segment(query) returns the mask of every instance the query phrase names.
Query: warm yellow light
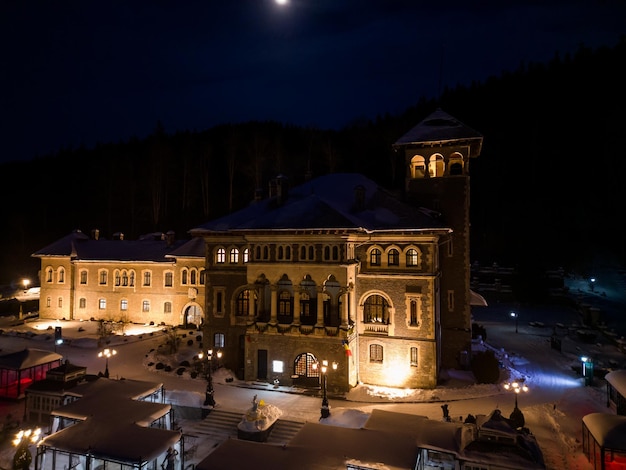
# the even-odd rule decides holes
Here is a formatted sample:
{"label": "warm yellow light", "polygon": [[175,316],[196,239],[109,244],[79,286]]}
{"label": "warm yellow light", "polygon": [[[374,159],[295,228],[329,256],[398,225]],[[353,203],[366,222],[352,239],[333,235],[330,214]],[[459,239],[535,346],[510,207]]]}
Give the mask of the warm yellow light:
{"label": "warm yellow light", "polygon": [[338,363],[334,362],[333,361],[332,366],[333,370],[337,370],[338,366]]}
{"label": "warm yellow light", "polygon": [[22,282],[25,290],[27,289],[30,283],[30,280],[28,279],[23,279]]}
{"label": "warm yellow light", "polygon": [[321,371],[324,375],[327,371],[327,366],[323,365],[321,369]]}
{"label": "warm yellow light", "polygon": [[107,348],[102,351],[98,353],[98,357],[100,358],[104,357],[109,358],[112,356],[117,354],[117,352],[115,349],[111,349]]}
{"label": "warm yellow light", "polygon": [[218,351],[217,354],[218,359],[219,359],[221,358],[223,354],[222,351]]}

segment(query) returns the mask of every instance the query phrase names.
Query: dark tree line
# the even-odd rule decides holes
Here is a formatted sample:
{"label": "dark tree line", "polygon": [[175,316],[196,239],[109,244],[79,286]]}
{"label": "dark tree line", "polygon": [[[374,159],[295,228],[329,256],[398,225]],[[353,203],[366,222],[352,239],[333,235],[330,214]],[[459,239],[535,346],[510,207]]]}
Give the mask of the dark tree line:
{"label": "dark tree line", "polygon": [[[187,238],[187,230],[249,204],[260,191],[266,195],[269,180],[282,173],[295,185],[308,178],[332,172],[361,172],[385,187],[401,192],[404,181],[404,165],[390,145],[438,107],[485,135],[482,155],[471,163],[472,260],[505,264],[532,264],[537,267],[588,263],[596,250],[609,249],[623,262],[625,258],[625,230],[621,207],[626,198],[626,152],[621,142],[626,123],[626,98],[625,87],[626,39],[615,46],[592,50],[581,46],[575,55],[562,57],[557,55],[548,63],[521,64],[517,70],[477,83],[445,90],[439,100],[422,100],[401,114],[380,116],[370,121],[357,121],[339,131],[289,126],[276,122],[255,122],[221,125],[199,132],[168,132],[159,122],[148,138],[62,150],[55,154],[28,161],[1,164],[4,184],[0,188],[3,203],[0,260],[0,284],[6,284],[26,275],[35,276],[38,266],[30,254],[73,230],[99,229],[105,238],[122,231],[129,240],[153,231],[176,230],[177,236]],[[22,189],[16,192],[8,183],[17,181]]]}

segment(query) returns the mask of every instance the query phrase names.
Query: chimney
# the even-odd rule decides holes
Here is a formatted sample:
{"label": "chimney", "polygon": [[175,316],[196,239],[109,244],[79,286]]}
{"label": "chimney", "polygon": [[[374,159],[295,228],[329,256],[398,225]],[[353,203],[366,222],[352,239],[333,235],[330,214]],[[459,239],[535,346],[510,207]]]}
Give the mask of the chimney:
{"label": "chimney", "polygon": [[171,246],[174,244],[175,238],[175,232],[172,230],[171,230],[167,232],[166,236],[167,246]]}
{"label": "chimney", "polygon": [[99,229],[93,229],[92,232],[92,237],[94,240],[98,240],[99,238]]}

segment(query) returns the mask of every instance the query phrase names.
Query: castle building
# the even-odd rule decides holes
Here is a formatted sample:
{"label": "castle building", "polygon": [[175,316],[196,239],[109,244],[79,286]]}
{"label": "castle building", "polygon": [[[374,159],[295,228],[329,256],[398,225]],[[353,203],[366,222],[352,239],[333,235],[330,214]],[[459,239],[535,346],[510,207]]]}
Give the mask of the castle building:
{"label": "castle building", "polygon": [[415,388],[435,388],[441,367],[457,367],[469,353],[471,341],[469,254],[469,159],[479,155],[483,137],[439,109],[400,139],[392,146],[404,155],[407,171],[405,200],[401,200],[360,174],[333,174],[313,179],[293,189],[281,175],[270,184],[270,197],[254,203],[244,209],[191,230],[192,236],[204,238],[206,245],[206,309],[205,334],[211,347],[224,351],[223,362],[244,380],[257,380],[307,386],[323,384],[331,391],[342,392],[361,382],[376,385]]}
{"label": "castle building", "polygon": [[204,248],[201,240],[176,240],[173,233],[156,233],[145,236],[138,240],[125,240],[123,234],[117,234],[111,239],[103,239],[97,229],[89,236],[77,230],[31,255],[41,260],[40,279],[40,318],[75,320],[102,320],[115,322],[148,323],[172,325],[200,325],[204,318]]}
{"label": "castle building", "polygon": [[172,234],[157,234],[137,241],[100,239],[96,231],[91,238],[77,231],[32,255],[41,259],[41,318],[93,319],[203,326],[206,348],[221,351],[220,365],[233,370],[240,379],[327,388],[331,392],[343,392],[359,383],[406,388],[435,388],[441,369],[468,366],[471,342],[471,306],[469,240],[469,161],[480,154],[483,136],[439,109],[391,145],[403,160],[407,178],[402,196],[394,195],[363,175],[350,173],[324,175],[293,188],[283,175],[271,181],[269,198],[256,200],[248,207],[190,230],[191,241],[175,241]]}

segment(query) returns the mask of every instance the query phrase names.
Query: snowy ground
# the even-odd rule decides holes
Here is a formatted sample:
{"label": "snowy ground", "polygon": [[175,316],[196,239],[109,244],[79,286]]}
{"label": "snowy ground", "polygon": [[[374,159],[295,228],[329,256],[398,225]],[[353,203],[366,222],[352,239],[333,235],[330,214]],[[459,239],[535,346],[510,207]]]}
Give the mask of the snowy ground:
{"label": "snowy ground", "polygon": [[[334,426],[362,427],[373,408],[423,415],[436,420],[442,420],[441,405],[447,402],[452,419],[462,419],[469,414],[487,414],[498,407],[506,417],[513,410],[515,396],[503,388],[503,382],[510,379],[525,379],[529,392],[518,396],[519,405],[543,452],[547,469],[592,469],[581,451],[582,416],[594,412],[607,412],[605,384],[600,377],[590,386],[585,386],[579,372],[581,355],[592,357],[599,368],[626,368],[626,356],[618,348],[614,337],[599,332],[593,342],[581,342],[576,332],[581,326],[581,318],[573,308],[556,306],[538,307],[498,304],[473,310],[475,321],[486,327],[487,335],[482,344],[478,341],[474,346],[493,350],[502,363],[501,384],[475,385],[469,371],[451,370],[444,372],[445,382],[434,390],[401,390],[360,385],[344,397],[331,397],[331,416],[319,422]],[[173,372],[156,371],[154,364],[168,360],[162,328],[136,325],[106,345],[117,349],[119,354],[109,361],[111,376],[164,382],[169,402],[199,407],[204,397],[205,382],[186,373],[180,376]],[[280,409],[282,418],[318,422],[319,418],[319,397],[304,395],[302,390],[283,385],[278,386],[225,380],[234,376],[228,371],[220,368],[214,375],[216,400],[222,408],[247,412],[254,395]],[[600,277],[592,293],[586,279],[571,277],[568,281],[569,290],[582,301],[600,307],[608,321],[619,328],[618,315],[625,304],[622,274],[609,282]],[[98,344],[94,322],[62,322],[64,336],[72,340],[70,344],[59,347],[59,352],[75,363],[87,366],[89,374],[104,370],[102,359],[97,358]],[[16,328],[0,325],[5,332],[0,338],[0,348],[6,353],[29,346],[52,350],[55,322],[36,321]],[[172,359],[173,367],[185,359],[192,362],[198,346],[187,346],[187,342],[195,337],[194,332],[185,332],[180,353]],[[8,469],[13,452],[10,442],[3,442],[0,452],[0,467]],[[20,416],[24,408],[0,402],[0,413]],[[562,351],[551,349],[550,338],[553,334],[561,340]],[[512,308],[518,312],[518,333],[509,314]],[[197,453],[200,458],[212,449],[208,444]]]}

